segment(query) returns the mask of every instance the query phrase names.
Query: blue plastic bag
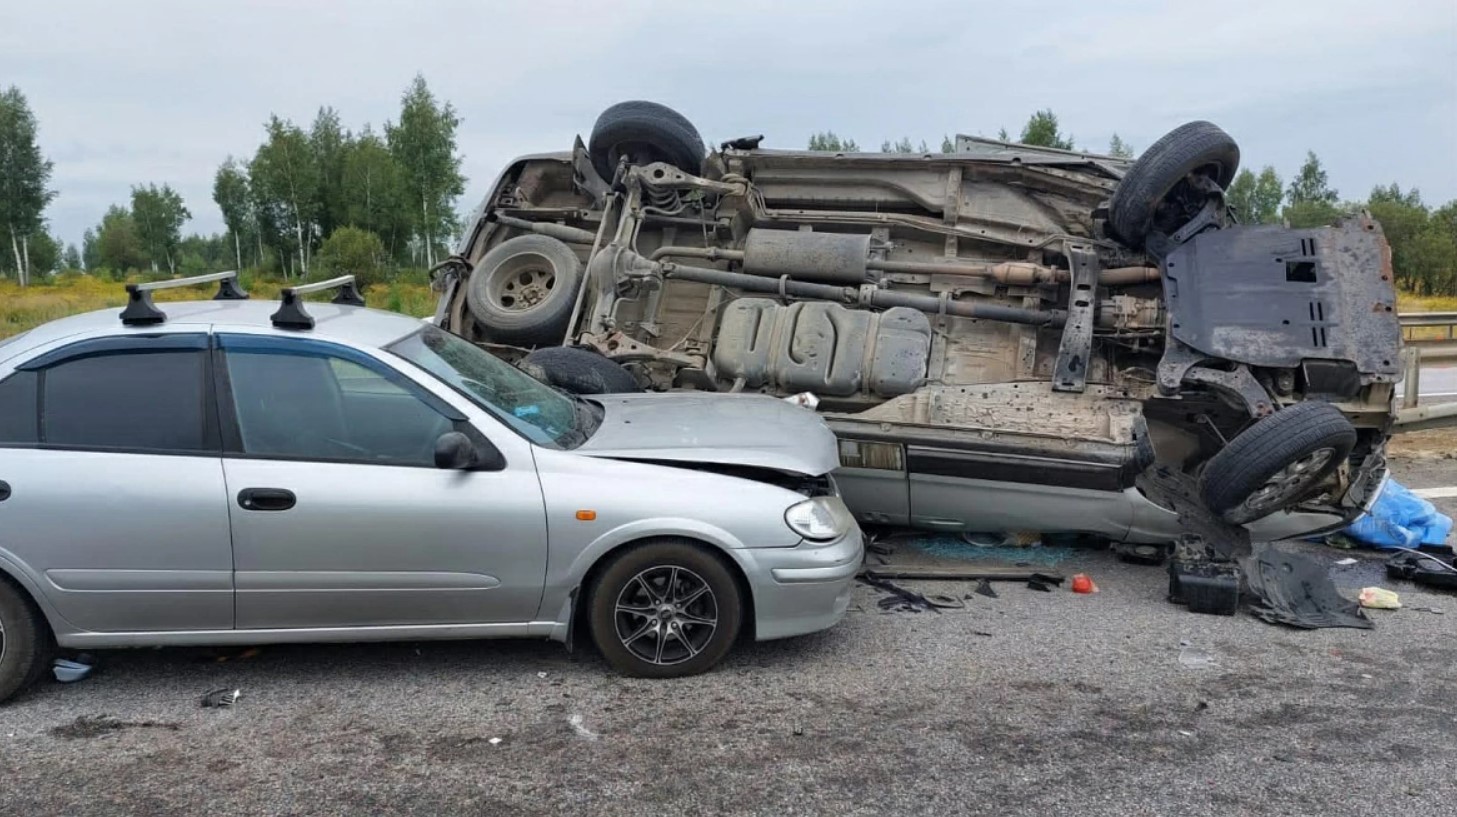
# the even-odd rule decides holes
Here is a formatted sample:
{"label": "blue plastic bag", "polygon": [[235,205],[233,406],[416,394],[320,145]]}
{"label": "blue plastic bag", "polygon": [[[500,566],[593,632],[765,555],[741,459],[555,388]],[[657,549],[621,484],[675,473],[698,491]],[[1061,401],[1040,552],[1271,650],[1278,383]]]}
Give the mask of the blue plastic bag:
{"label": "blue plastic bag", "polygon": [[1380,548],[1417,548],[1423,545],[1436,546],[1444,545],[1453,525],[1452,518],[1438,511],[1431,502],[1416,495],[1394,480],[1388,479],[1369,512],[1356,520],[1346,530],[1347,534],[1364,543]]}

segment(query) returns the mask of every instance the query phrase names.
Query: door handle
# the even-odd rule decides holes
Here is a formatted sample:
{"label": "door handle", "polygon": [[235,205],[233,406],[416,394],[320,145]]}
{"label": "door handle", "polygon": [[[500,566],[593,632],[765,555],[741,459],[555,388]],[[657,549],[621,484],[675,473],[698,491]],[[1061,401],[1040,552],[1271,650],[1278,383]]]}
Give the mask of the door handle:
{"label": "door handle", "polygon": [[285,489],[265,488],[248,488],[240,491],[237,498],[239,506],[247,510],[262,511],[283,511],[294,507],[296,503],[296,497],[293,492]]}
{"label": "door handle", "polygon": [[10,498],[12,492],[9,483],[2,480],[0,480],[0,501],[4,501]]}

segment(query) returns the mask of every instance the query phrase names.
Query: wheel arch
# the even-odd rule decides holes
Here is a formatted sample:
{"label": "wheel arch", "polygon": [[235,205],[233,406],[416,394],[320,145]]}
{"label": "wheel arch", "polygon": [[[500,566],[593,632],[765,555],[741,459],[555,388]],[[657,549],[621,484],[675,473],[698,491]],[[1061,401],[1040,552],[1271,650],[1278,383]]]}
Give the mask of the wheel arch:
{"label": "wheel arch", "polygon": [[740,593],[743,619],[740,626],[739,640],[754,641],[756,633],[756,610],[753,591],[743,567],[733,556],[730,549],[705,537],[680,534],[652,534],[619,542],[596,556],[570,592],[569,641],[574,642],[576,633],[586,633],[588,606],[584,602],[586,592],[613,561],[631,550],[658,542],[675,542],[693,545],[708,553],[723,564],[733,578]]}
{"label": "wheel arch", "polygon": [[64,628],[57,625],[65,625],[64,621],[49,603],[32,576],[0,552],[0,582],[8,583],[16,589],[25,601],[31,605],[40,615],[40,620],[45,624],[47,636],[54,641],[57,632]]}

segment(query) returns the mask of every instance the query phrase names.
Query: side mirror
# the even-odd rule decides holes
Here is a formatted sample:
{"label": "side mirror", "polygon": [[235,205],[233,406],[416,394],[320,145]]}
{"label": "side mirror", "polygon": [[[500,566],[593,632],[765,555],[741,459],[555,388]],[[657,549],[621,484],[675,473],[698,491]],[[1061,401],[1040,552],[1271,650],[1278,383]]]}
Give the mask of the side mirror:
{"label": "side mirror", "polygon": [[456,470],[467,470],[475,466],[477,461],[475,446],[464,433],[457,431],[450,431],[441,435],[435,443],[434,458],[436,468]]}

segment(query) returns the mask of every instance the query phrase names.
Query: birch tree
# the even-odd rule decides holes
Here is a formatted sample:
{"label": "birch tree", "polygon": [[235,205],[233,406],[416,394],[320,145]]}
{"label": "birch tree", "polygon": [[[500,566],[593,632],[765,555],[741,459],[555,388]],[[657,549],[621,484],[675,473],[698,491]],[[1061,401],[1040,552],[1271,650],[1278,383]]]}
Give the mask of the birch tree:
{"label": "birch tree", "polygon": [[456,152],[455,134],[460,122],[452,105],[438,103],[421,75],[417,75],[403,95],[399,123],[385,125],[386,140],[390,151],[405,171],[405,188],[415,212],[415,230],[423,246],[426,265],[434,265],[436,258],[436,242],[455,226],[454,201],[464,191],[464,179],[460,173],[461,158]]}
{"label": "birch tree", "polygon": [[153,272],[158,272],[159,262],[166,264],[169,275],[176,275],[176,249],[181,239],[181,228],[191,217],[180,195],[167,184],[159,188],[154,184],[132,188],[132,214],[138,237],[149,255]]}
{"label": "birch tree", "polygon": [[245,168],[230,156],[218,170],[214,180],[213,197],[223,215],[224,222],[233,239],[237,269],[243,270],[241,251],[242,234],[253,224],[252,204],[247,173]]}
{"label": "birch tree", "polygon": [[291,246],[281,246],[281,257],[296,251],[299,275],[307,275],[310,252],[316,226],[319,183],[318,167],[313,157],[309,140],[303,131],[292,123],[272,116],[266,127],[268,139],[258,150],[249,168],[249,176],[254,187],[255,201],[264,211],[261,220],[279,226],[286,224],[293,234]]}
{"label": "birch tree", "polygon": [[56,194],[48,188],[53,164],[43,157],[36,140],[37,122],[25,98],[18,88],[12,86],[0,94],[0,229],[6,230],[18,282],[23,286],[29,282],[30,267],[27,262],[30,237],[44,231],[43,211]]}

